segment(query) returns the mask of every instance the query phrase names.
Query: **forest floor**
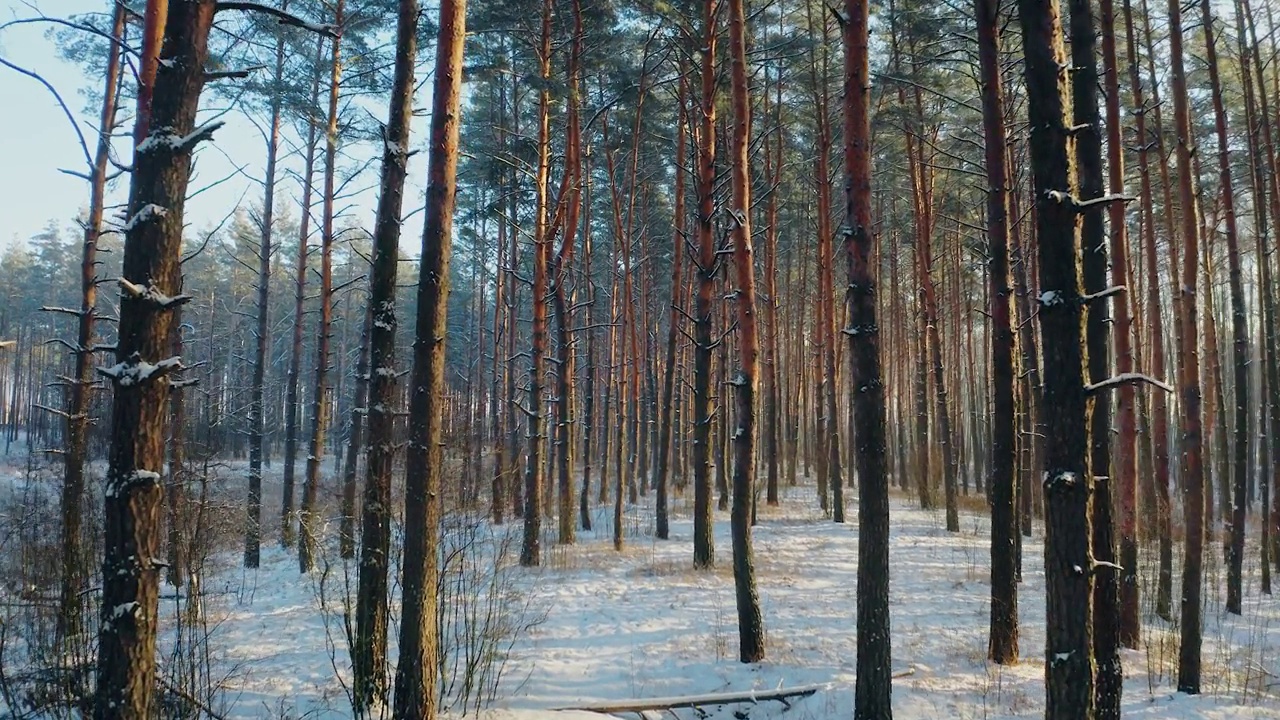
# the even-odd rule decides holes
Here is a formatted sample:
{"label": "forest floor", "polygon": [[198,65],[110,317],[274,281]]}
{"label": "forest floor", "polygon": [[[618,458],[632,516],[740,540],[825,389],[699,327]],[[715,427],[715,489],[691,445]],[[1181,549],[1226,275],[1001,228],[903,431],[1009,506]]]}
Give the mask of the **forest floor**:
{"label": "forest floor", "polygon": [[[528,570],[515,566],[520,526],[474,523],[468,532],[486,548],[480,563],[503,567],[496,575],[483,567],[456,590],[472,597],[463,609],[487,629],[501,625],[494,649],[507,651],[488,720],[583,720],[600,715],[549,712],[598,702],[823,684],[830,686],[787,707],[779,702],[704,708],[711,718],[792,718],[799,720],[852,717],[857,545],[856,523],[835,525],[818,512],[812,487],[785,488],[781,508],[761,507],[753,536],[761,602],[767,630],[767,661],[752,666],[738,663],[728,513],[716,512],[716,569],[704,573],[691,570],[691,524],[684,500],[675,499],[670,541],[653,539],[651,497],[627,513],[625,550],[612,549],[611,507],[595,509],[595,532],[581,532],[574,547],[554,545],[554,524],[544,528],[543,568]],[[981,501],[962,513],[961,533],[946,533],[941,511],[920,511],[908,497],[894,495],[891,512],[891,602],[895,717],[900,720],[1038,717],[1043,715],[1044,585],[1040,528],[1024,545],[1024,578],[1019,590],[1022,662],[1005,668],[986,661],[989,602],[989,541]],[[230,550],[211,557],[204,579],[208,656],[213,676],[225,687],[218,704],[224,717],[350,718],[345,688],[350,677],[343,625],[344,595],[353,592],[355,566],[330,557],[324,570],[300,577],[294,556],[270,543],[256,572],[239,568],[239,554]],[[1221,604],[1224,581],[1216,557],[1208,557],[1203,695],[1193,697],[1175,693],[1177,627],[1150,614],[1150,592],[1144,599],[1144,650],[1125,651],[1124,715],[1135,718],[1280,718],[1280,597],[1259,595],[1256,557],[1246,580],[1244,615],[1226,615]],[[173,599],[161,603],[168,625],[177,614]],[[703,717],[692,710],[680,710],[678,718]],[[398,613],[393,607],[392,654]],[[1143,584],[1152,579],[1144,557]],[[496,621],[483,621],[494,608]]]}

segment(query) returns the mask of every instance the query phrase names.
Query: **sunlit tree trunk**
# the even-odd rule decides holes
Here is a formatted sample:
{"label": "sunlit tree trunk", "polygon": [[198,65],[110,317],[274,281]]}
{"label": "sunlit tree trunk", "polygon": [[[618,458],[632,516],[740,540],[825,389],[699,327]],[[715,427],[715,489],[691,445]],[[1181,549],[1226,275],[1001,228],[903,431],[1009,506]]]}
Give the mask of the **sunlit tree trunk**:
{"label": "sunlit tree trunk", "polygon": [[425,217],[417,297],[417,308],[409,414],[409,442],[406,460],[405,517],[411,520],[406,523],[402,565],[402,608],[392,717],[410,720],[435,720],[438,695],[437,583],[443,466],[441,425],[444,400],[445,343],[459,133],[463,51],[465,34],[465,0],[441,0],[434,68]]}
{"label": "sunlit tree trunk", "polygon": [[[332,40],[328,110],[328,124],[326,132],[325,166],[321,228],[321,250],[317,352],[309,445],[299,527],[299,568],[302,573],[310,572],[320,549],[316,514],[329,411],[329,372],[332,326],[332,255],[334,232],[339,99],[342,73],[342,54],[341,33],[339,29],[339,35]],[[334,10],[334,25],[340,29],[344,18],[345,0],[337,0]]]}

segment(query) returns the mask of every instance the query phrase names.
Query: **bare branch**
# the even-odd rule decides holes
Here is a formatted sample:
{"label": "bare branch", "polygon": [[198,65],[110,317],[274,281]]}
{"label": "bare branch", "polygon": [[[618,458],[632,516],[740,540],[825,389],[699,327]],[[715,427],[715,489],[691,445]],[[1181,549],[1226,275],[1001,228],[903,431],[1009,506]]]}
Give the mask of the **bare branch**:
{"label": "bare branch", "polygon": [[281,24],[297,27],[334,39],[338,38],[338,29],[335,25],[313,23],[305,20],[291,13],[272,7],[253,2],[225,1],[216,3],[215,12],[228,11],[234,11],[255,12],[275,17]]}
{"label": "bare branch", "polygon": [[1146,383],[1154,386],[1168,393],[1174,392],[1174,388],[1170,385],[1153,377],[1139,373],[1123,373],[1099,382],[1085,385],[1086,393],[1092,394],[1123,385]]}

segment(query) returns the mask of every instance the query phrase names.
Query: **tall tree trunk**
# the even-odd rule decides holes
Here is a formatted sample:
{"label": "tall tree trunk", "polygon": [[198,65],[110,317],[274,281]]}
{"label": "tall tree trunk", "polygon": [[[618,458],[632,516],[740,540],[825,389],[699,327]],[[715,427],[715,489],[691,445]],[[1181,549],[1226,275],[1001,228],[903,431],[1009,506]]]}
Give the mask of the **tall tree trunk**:
{"label": "tall tree trunk", "polygon": [[730,235],[733,243],[736,284],[735,292],[739,341],[739,368],[730,382],[735,392],[737,426],[733,437],[732,524],[733,569],[740,644],[740,660],[745,663],[760,662],[765,656],[763,621],[755,579],[750,528],[753,502],[756,401],[759,347],[756,312],[756,297],[751,229],[751,206],[749,153],[751,112],[746,63],[746,23],[742,0],[729,0],[729,51],[731,63],[733,126],[729,152],[732,198]]}
{"label": "tall tree trunk", "polygon": [[[293,328],[289,363],[287,375],[285,405],[285,452],[282,482],[283,498],[281,513],[281,544],[287,548],[293,545],[296,520],[294,516],[295,473],[298,439],[299,413],[299,382],[303,349],[303,328],[307,271],[314,170],[318,134],[316,118],[308,117],[308,130],[304,168],[297,255],[295,266]],[[313,75],[310,97],[312,108],[318,103],[320,88],[320,72]],[[319,67],[323,59],[324,37],[317,39],[315,65]]]}
{"label": "tall tree trunk", "polygon": [[410,439],[406,460],[405,517],[412,520],[406,524],[402,566],[402,606],[393,716],[410,720],[434,720],[436,714],[438,670],[437,592],[443,463],[441,426],[444,397],[445,343],[459,133],[463,51],[465,35],[465,0],[441,0],[437,37],[430,136],[427,197],[417,298],[417,313],[410,401]]}
{"label": "tall tree trunk", "polygon": [[299,568],[302,573],[310,572],[320,549],[316,514],[328,419],[329,369],[332,326],[332,254],[338,132],[339,93],[342,72],[341,29],[344,19],[345,0],[337,0],[334,11],[334,26],[338,28],[338,36],[332,39],[328,109],[328,124],[326,132],[325,167],[321,229],[321,256],[315,385],[306,471],[299,527]]}
{"label": "tall tree trunk", "polygon": [[539,90],[537,140],[538,156],[535,178],[534,256],[532,294],[533,312],[527,416],[528,422],[528,455],[525,473],[525,497],[523,537],[520,562],[524,566],[538,566],[541,560],[540,539],[543,504],[544,438],[543,379],[547,342],[547,316],[548,267],[550,260],[550,239],[548,235],[548,204],[547,189],[549,161],[549,84],[551,73],[551,36],[552,0],[543,0],[539,55],[540,73],[543,83]]}
{"label": "tall tree trunk", "polygon": [[[1146,118],[1149,107],[1145,99],[1138,55],[1137,30],[1130,0],[1123,0],[1131,92],[1136,118],[1144,256],[1149,278],[1146,288],[1147,317],[1150,330],[1151,370],[1155,377],[1164,378],[1166,374],[1164,320],[1160,300],[1159,270],[1149,157],[1149,147]],[[1170,469],[1167,398],[1160,391],[1151,394],[1151,435],[1153,442],[1153,480],[1157,502],[1157,513],[1154,519],[1158,546],[1158,568],[1156,614],[1163,619],[1171,620],[1172,548],[1170,521],[1171,506],[1169,497]],[[1135,584],[1132,596],[1122,597],[1122,613],[1138,604],[1138,595]],[[1121,554],[1122,567],[1130,567]]]}
{"label": "tall tree trunk", "polygon": [[682,273],[684,245],[686,241],[685,209],[686,107],[688,91],[685,68],[681,67],[677,113],[674,200],[674,234],[672,242],[673,252],[671,263],[671,309],[666,341],[659,437],[655,504],[656,534],[659,539],[669,539],[668,491],[672,449],[674,400],[677,358],[677,341],[682,319],[681,300],[683,293]]}
{"label": "tall tree trunk", "polygon": [[1091,646],[1092,598],[1090,539],[1090,445],[1085,378],[1084,322],[1082,297],[1078,213],[1074,199],[1072,123],[1068,69],[1058,3],[1022,0],[1018,3],[1025,57],[1024,67],[1030,127],[1030,151],[1039,253],[1040,292],[1038,314],[1044,353],[1043,382],[1045,406],[1054,409],[1045,415],[1045,453],[1044,492],[1046,509],[1045,563],[1047,596],[1046,686],[1048,720],[1090,718],[1094,716],[1094,683]]}
{"label": "tall tree trunk", "polygon": [[105,527],[95,717],[140,720],[150,717],[155,684],[158,607],[160,481],[164,463],[166,402],[170,391],[169,375],[182,369],[181,358],[169,356],[174,310],[190,298],[180,295],[180,257],[185,203],[194,147],[216,130],[220,123],[194,128],[215,4],[210,0],[180,0],[171,4],[160,0],[151,0],[147,7],[134,138],[135,147],[122,266],[116,365],[99,371],[111,382],[114,396],[104,510]]}
{"label": "tall tree trunk", "polygon": [[[1119,205],[1118,198],[1104,203],[1105,185],[1102,157],[1102,125],[1098,110],[1097,40],[1092,0],[1070,0],[1070,30],[1071,74],[1076,147],[1077,196],[1081,206],[1082,285],[1085,292],[1100,298],[1086,304],[1087,381],[1094,385],[1110,378],[1108,336],[1110,319],[1106,300],[1101,298],[1107,287],[1107,240],[1104,224],[1104,204]],[[1124,671],[1120,659],[1118,591],[1110,462],[1110,401],[1105,397],[1091,402],[1088,408],[1090,459],[1093,493],[1090,501],[1093,574],[1093,646],[1095,665],[1095,710],[1099,719],[1119,720]]]}
{"label": "tall tree trunk", "polygon": [[[1265,339],[1267,387],[1267,409],[1271,430],[1269,436],[1272,482],[1270,518],[1267,520],[1267,507],[1263,508],[1264,523],[1269,528],[1271,561],[1280,569],[1280,476],[1277,472],[1277,463],[1280,456],[1280,416],[1280,356],[1277,349],[1277,335],[1276,302],[1273,262],[1260,262],[1259,267],[1263,321],[1266,328]],[[1249,0],[1241,0],[1243,16],[1248,19],[1253,69],[1258,85],[1257,99],[1260,111],[1260,121],[1268,181],[1266,194],[1270,202],[1265,204],[1273,221],[1280,216],[1280,180],[1278,176],[1269,102],[1255,25],[1252,18]],[[1275,251],[1269,250],[1265,230],[1269,226],[1264,222],[1259,224],[1265,231],[1258,235],[1258,257],[1266,257]]]}
{"label": "tall tree trunk", "polygon": [[998,0],[975,0],[979,48],[987,181],[987,230],[990,295],[990,314],[992,319],[991,356],[993,402],[990,491],[992,514],[991,547],[991,606],[988,656],[998,664],[1013,664],[1018,660],[1017,565],[1017,493],[1015,484],[1016,418],[1016,345],[1012,327],[1011,289],[1007,149],[1000,58],[1001,17]]}
{"label": "tall tree trunk", "polygon": [[[779,505],[778,480],[779,471],[778,346],[778,308],[777,263],[779,230],[778,195],[780,191],[784,141],[780,114],[781,96],[773,107],[772,120],[774,127],[764,138],[764,176],[773,190],[767,193],[764,262],[765,301],[763,307],[765,337],[762,344],[764,373],[764,427],[762,452],[766,470],[766,503],[771,506]],[[765,115],[770,115],[768,81],[763,94]],[[774,80],[774,90],[781,95],[781,70]]]}
{"label": "tall tree trunk", "polygon": [[1196,299],[1197,270],[1200,242],[1192,164],[1193,142],[1182,41],[1181,5],[1178,0],[1169,0],[1168,9],[1172,86],[1177,144],[1178,185],[1182,224],[1183,256],[1181,294],[1183,323],[1180,342],[1182,446],[1184,471],[1183,494],[1185,549],[1182,578],[1181,624],[1178,679],[1178,689],[1189,694],[1199,694],[1201,667],[1202,568],[1204,535],[1204,471],[1201,417],[1200,364],[1197,348],[1198,318]]}
{"label": "tall tree trunk", "polygon": [[695,492],[694,515],[694,568],[708,568],[714,565],[714,549],[712,503],[713,487],[710,463],[712,411],[711,397],[712,329],[712,296],[718,264],[713,229],[715,206],[714,189],[716,166],[716,35],[714,2],[707,0],[703,4],[701,56],[701,123],[695,139],[698,155],[697,187],[698,207],[697,221],[698,255],[695,264],[698,282],[694,320],[693,464]]}
{"label": "tall tree trunk", "polygon": [[[1118,642],[1127,648],[1136,648],[1140,641],[1141,622],[1138,601],[1139,595],[1137,575],[1137,485],[1135,387],[1126,383],[1119,388],[1116,409],[1118,432],[1116,447],[1111,459],[1112,488],[1118,492],[1119,534],[1119,584],[1117,590],[1118,613],[1115,619]],[[1099,0],[1107,138],[1108,193],[1116,197],[1124,194],[1124,152],[1119,82],[1119,61],[1116,44],[1114,0]],[[1125,376],[1134,372],[1133,334],[1130,298],[1136,290],[1130,278],[1125,207],[1120,201],[1108,205],[1108,226],[1111,257],[1111,285],[1127,289],[1115,297],[1113,306],[1116,370],[1118,375]],[[1122,665],[1113,677],[1122,678]],[[1113,662],[1121,662],[1117,653]]]}
{"label": "tall tree trunk", "polygon": [[869,3],[865,0],[844,0],[844,70],[845,216],[843,230],[850,303],[848,354],[852,400],[858,423],[856,453],[859,496],[859,529],[857,587],[857,637],[854,717],[858,720],[888,720],[891,716],[891,639],[889,609],[889,507],[885,436],[886,414],[881,369],[881,353],[876,314],[876,271],[872,263],[871,158],[869,41]]}
{"label": "tall tree trunk", "polygon": [[568,66],[569,89],[565,170],[565,179],[557,209],[557,220],[564,214],[562,244],[556,255],[551,275],[553,307],[556,319],[557,347],[556,378],[556,450],[558,474],[558,542],[571,545],[575,540],[575,508],[573,478],[573,382],[575,373],[574,344],[571,339],[573,292],[568,286],[571,280],[573,256],[582,204],[581,191],[581,132],[579,116],[580,99],[579,68],[584,33],[582,23],[581,0],[572,0],[574,33]]}
{"label": "tall tree trunk", "polygon": [[[590,493],[593,464],[593,441],[596,435],[595,425],[596,351],[595,305],[598,299],[598,292],[592,277],[591,263],[592,243],[590,210],[592,206],[591,173],[588,157],[588,170],[583,174],[584,192],[584,208],[588,214],[583,224],[583,265],[582,278],[588,299],[586,319],[587,345],[585,357],[582,431],[582,453],[583,471],[582,488],[579,497],[579,511],[582,529],[589,531],[593,528],[590,510],[591,497]],[[606,490],[602,473],[600,491]]]}
{"label": "tall tree trunk", "polygon": [[373,318],[373,302],[370,296],[366,302],[354,379],[353,405],[350,411],[350,423],[347,440],[347,447],[343,463],[340,529],[339,533],[340,553],[343,559],[354,559],[356,551],[355,499],[359,462],[364,442],[364,420],[368,413],[369,365],[371,329]]}
{"label": "tall tree trunk", "polygon": [[1228,579],[1227,586],[1227,611],[1239,615],[1242,610],[1242,573],[1244,549],[1247,478],[1249,463],[1248,403],[1252,400],[1249,388],[1249,341],[1241,269],[1227,121],[1220,80],[1212,9],[1208,0],[1200,0],[1201,22],[1205,37],[1205,50],[1214,110],[1218,157],[1219,180],[1227,246],[1233,339],[1234,433],[1231,467],[1233,499],[1229,523],[1230,543],[1227,550]]}
{"label": "tall tree trunk", "polygon": [[61,583],[59,593],[58,636],[64,640],[79,634],[83,630],[84,610],[81,592],[89,571],[84,545],[82,524],[85,488],[85,465],[88,454],[88,436],[93,384],[92,358],[97,302],[97,246],[101,233],[112,136],[117,124],[118,90],[120,79],[121,54],[126,30],[126,13],[124,5],[117,5],[113,13],[112,38],[106,67],[96,149],[91,169],[89,212],[85,220],[80,270],[81,304],[78,312],[73,374],[67,381],[66,442],[61,503]]}
{"label": "tall tree trunk", "polygon": [[[379,200],[375,224],[368,304],[368,447],[363,495],[356,617],[356,634],[352,652],[353,704],[358,714],[380,715],[388,700],[386,660],[388,625],[389,565],[392,507],[391,488],[395,454],[394,419],[400,395],[395,367],[395,338],[398,322],[395,310],[402,211],[410,138],[419,10],[418,0],[400,0],[398,11],[396,59],[387,124],[383,132],[383,151]],[[422,528],[424,536],[434,529]]]}
{"label": "tall tree trunk", "polygon": [[[269,338],[268,325],[272,246],[273,238],[277,156],[279,148],[285,53],[284,35],[280,35],[276,40],[274,73],[272,80],[261,227],[258,251],[258,266],[255,340],[249,410],[250,453],[247,522],[245,534],[244,565],[248,568],[257,568],[260,563],[263,447],[265,433],[264,406],[264,390]],[[288,0],[281,0],[281,10],[287,10]]]}

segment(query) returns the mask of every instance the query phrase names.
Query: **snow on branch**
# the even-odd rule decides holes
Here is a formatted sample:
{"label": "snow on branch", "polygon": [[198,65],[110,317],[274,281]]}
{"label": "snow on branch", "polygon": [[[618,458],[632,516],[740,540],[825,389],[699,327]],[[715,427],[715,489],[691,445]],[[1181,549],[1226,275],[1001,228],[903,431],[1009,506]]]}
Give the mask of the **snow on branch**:
{"label": "snow on branch", "polygon": [[266,65],[254,65],[247,67],[233,70],[213,71],[208,71],[203,74],[206,81],[213,81],[231,79],[245,79],[255,72],[266,69]]}
{"label": "snow on branch", "polygon": [[158,128],[151,132],[136,148],[136,153],[141,154],[166,150],[176,153],[188,151],[198,143],[211,138],[212,134],[224,125],[224,121],[215,120],[198,127],[186,135],[178,135],[169,127]]}
{"label": "snow on branch", "polygon": [[1139,373],[1123,373],[1098,382],[1085,385],[1085,391],[1091,394],[1123,385],[1145,383],[1152,385],[1168,393],[1174,392],[1174,388],[1168,384],[1151,376]]}
{"label": "snow on branch", "polygon": [[41,306],[40,311],[45,312],[65,314],[78,317],[82,316],[82,311],[70,308],[51,306]]}
{"label": "snow on branch", "polygon": [[162,218],[169,213],[167,209],[158,205],[149,203],[140,208],[133,216],[132,215],[120,229],[120,233],[127,233],[136,227],[146,222]]}
{"label": "snow on branch", "polygon": [[230,10],[261,13],[275,17],[280,24],[293,26],[331,38],[337,38],[339,28],[334,25],[309,22],[289,12],[254,2],[244,2],[224,0],[216,3],[215,12]]}
{"label": "snow on branch", "polygon": [[1092,206],[1112,203],[1113,202],[1131,202],[1138,199],[1134,196],[1119,194],[1109,194],[1088,200],[1074,200],[1074,203],[1077,208],[1082,210]]}
{"label": "snow on branch", "polygon": [[109,479],[106,485],[105,493],[107,498],[119,497],[123,496],[133,489],[146,487],[159,484],[162,476],[157,472],[141,469],[136,469],[131,472]]}
{"label": "snow on branch", "polygon": [[1104,289],[1095,293],[1086,294],[1081,296],[1081,301],[1086,303],[1120,294],[1126,292],[1127,288],[1123,285],[1119,285]]}
{"label": "snow on branch", "polygon": [[1137,197],[1120,194],[1109,194],[1087,200],[1080,200],[1067,191],[1050,189],[1046,191],[1046,197],[1054,202],[1070,204],[1078,212],[1083,212],[1091,207],[1116,202],[1128,202],[1135,201]]}
{"label": "snow on branch", "polygon": [[110,379],[119,387],[128,387],[139,386],[159,379],[171,373],[186,369],[179,356],[170,357],[153,364],[142,360],[139,354],[135,352],[128,360],[107,368],[97,368],[98,373]]}
{"label": "snow on branch", "polygon": [[193,299],[193,296],[182,294],[175,296],[169,296],[161,292],[153,285],[142,285],[136,284],[124,278],[119,278],[118,283],[124,293],[133,299],[140,300],[159,309],[168,309],[185,304]]}

